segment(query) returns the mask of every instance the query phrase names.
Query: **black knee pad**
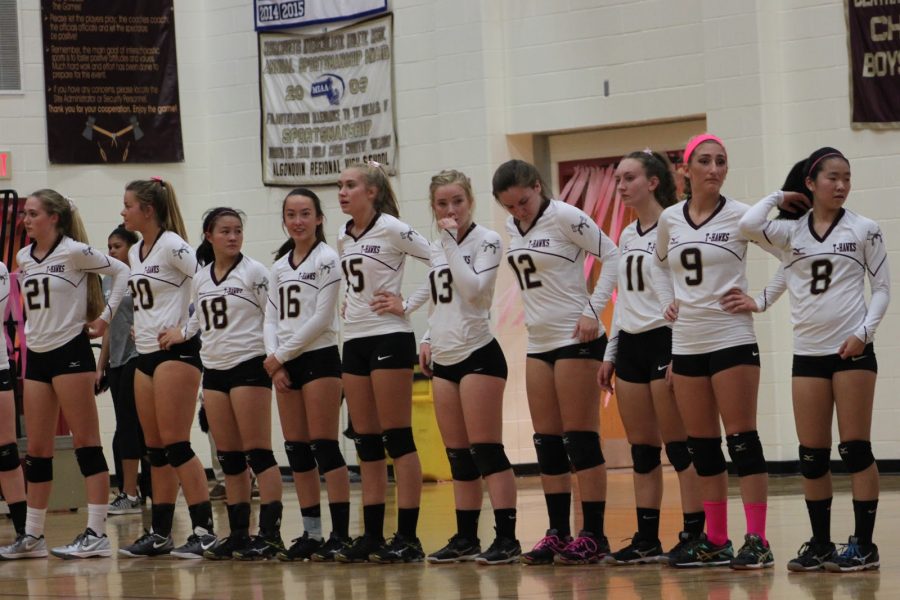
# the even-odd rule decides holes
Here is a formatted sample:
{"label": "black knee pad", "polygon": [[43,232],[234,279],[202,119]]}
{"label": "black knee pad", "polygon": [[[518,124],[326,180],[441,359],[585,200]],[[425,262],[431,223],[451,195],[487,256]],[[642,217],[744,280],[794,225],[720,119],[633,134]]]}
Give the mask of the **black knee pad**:
{"label": "black knee pad", "polygon": [[568,456],[569,460],[576,472],[602,465],[605,463],[601,448],[599,434],[592,431],[570,431],[564,433],[563,438],[565,449]]}
{"label": "black knee pad", "polygon": [[535,433],[533,439],[541,474],[546,475],[558,475],[570,473],[571,470],[568,457],[562,436]]}
{"label": "black knee pad", "polygon": [[223,472],[227,475],[232,476],[239,475],[245,472],[247,467],[247,460],[244,452],[238,451],[218,451],[217,456]]}
{"label": "black knee pad", "polygon": [[109,471],[101,445],[94,447],[83,447],[75,449],[76,459],[83,476],[88,477],[100,473]]}
{"label": "black knee pad", "polygon": [[477,467],[478,471],[482,477],[487,477],[496,473],[503,472],[510,469],[511,465],[505,452],[503,444],[499,443],[476,443],[471,445],[471,454]]}
{"label": "black knee pad", "polygon": [[274,456],[274,452],[270,449],[256,448],[247,451],[246,456],[247,462],[254,473],[258,476],[262,473],[273,467],[277,467],[277,462]]}
{"label": "black knee pad", "polygon": [[807,479],[817,479],[822,477],[830,471],[830,460],[831,448],[812,448],[801,445],[799,447],[799,468],[802,476]]}
{"label": "black knee pad", "polygon": [[411,427],[399,428],[388,429],[384,431],[382,436],[384,445],[388,454],[392,459],[396,459],[408,454],[413,453],[417,451],[415,444]]}
{"label": "black knee pad", "polygon": [[316,465],[315,457],[310,443],[299,441],[285,441],[284,445],[291,470],[295,473],[303,473],[315,469]]}
{"label": "black knee pad", "polygon": [[24,466],[25,479],[30,483],[40,483],[53,481],[53,457],[34,457],[26,454]]}
{"label": "black knee pad", "polygon": [[767,468],[758,432],[754,430],[726,436],[729,454],[739,477],[767,473]]}
{"label": "black knee pad", "polygon": [[14,470],[20,466],[20,462],[18,452],[18,445],[14,442],[0,447],[0,472],[5,472]]}
{"label": "black knee pad", "polygon": [[358,456],[360,462],[369,462],[385,460],[385,446],[381,435],[377,434],[359,434],[354,440]]}
{"label": "black knee pad", "polygon": [[469,448],[446,448],[446,452],[449,462],[451,471],[452,479],[456,481],[473,481],[481,478],[481,474],[476,464],[476,460]]}
{"label": "black knee pad", "polygon": [[634,472],[640,474],[647,474],[651,472],[661,465],[661,454],[662,448],[660,447],[643,444],[635,444],[631,446],[631,451]]}
{"label": "black knee pad", "polygon": [[727,467],[723,451],[721,445],[721,437],[709,438],[697,438],[688,436],[687,445],[691,456],[691,460],[694,465],[698,475],[706,477],[718,475],[726,471]]}
{"label": "black knee pad", "polygon": [[311,442],[311,447],[321,476],[333,470],[343,467],[346,463],[342,454],[337,440],[325,439],[316,439]]}
{"label": "black knee pad", "polygon": [[148,447],[146,450],[147,459],[151,466],[156,467],[164,467],[169,465],[165,450],[162,448]]}
{"label": "black knee pad", "polygon": [[178,468],[192,459],[195,455],[189,441],[183,441],[165,446],[166,456],[169,464],[173,467]]}
{"label": "black knee pad", "polygon": [[665,450],[668,459],[677,473],[686,470],[691,464],[691,455],[686,441],[676,441],[665,444]]}
{"label": "black knee pad", "polygon": [[876,461],[871,449],[871,442],[864,440],[854,440],[840,443],[838,448],[841,458],[850,474],[860,472],[866,469]]}

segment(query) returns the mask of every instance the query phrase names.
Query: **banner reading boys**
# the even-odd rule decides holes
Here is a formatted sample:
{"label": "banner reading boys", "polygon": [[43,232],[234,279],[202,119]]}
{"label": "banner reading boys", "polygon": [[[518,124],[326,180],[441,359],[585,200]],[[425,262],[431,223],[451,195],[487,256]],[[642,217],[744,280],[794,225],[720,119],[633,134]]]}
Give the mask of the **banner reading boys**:
{"label": "banner reading boys", "polygon": [[392,17],[386,16],[322,35],[304,35],[280,33],[265,33],[259,35],[263,183],[267,185],[309,185],[334,183],[346,165],[358,162],[377,161],[393,174],[396,163],[396,149],[393,114],[392,49]]}

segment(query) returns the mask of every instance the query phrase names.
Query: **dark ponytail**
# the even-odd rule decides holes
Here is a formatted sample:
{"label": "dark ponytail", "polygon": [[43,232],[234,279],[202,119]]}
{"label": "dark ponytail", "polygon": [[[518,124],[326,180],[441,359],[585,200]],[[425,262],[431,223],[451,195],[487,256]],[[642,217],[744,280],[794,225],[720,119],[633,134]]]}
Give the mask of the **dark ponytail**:
{"label": "dark ponytail", "polygon": [[215,255],[212,245],[206,238],[206,234],[212,232],[218,219],[224,216],[232,216],[238,218],[243,226],[244,218],[243,213],[232,208],[226,207],[217,207],[207,211],[203,217],[203,230],[202,241],[196,251],[197,262],[201,265],[207,265],[213,263],[215,259]]}

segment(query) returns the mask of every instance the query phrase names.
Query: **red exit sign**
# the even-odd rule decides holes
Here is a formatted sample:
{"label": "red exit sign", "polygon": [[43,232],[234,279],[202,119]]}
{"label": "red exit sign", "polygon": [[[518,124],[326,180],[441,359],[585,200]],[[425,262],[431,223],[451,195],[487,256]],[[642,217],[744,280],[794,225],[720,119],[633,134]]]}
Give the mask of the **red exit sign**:
{"label": "red exit sign", "polygon": [[0,150],[0,180],[9,180],[12,176],[12,155],[10,151]]}

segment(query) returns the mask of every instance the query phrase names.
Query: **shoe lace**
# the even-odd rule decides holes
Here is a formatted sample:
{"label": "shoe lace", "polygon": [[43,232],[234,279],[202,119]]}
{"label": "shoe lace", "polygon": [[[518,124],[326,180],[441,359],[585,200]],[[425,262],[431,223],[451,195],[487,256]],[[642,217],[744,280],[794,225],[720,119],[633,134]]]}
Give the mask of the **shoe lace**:
{"label": "shoe lace", "polygon": [[842,546],[839,554],[840,558],[845,559],[850,559],[858,557],[861,554],[858,543],[850,542]]}
{"label": "shoe lace", "polygon": [[144,529],[144,534],[137,539],[134,543],[135,545],[140,543],[145,542],[153,538],[151,537],[155,534],[150,531],[146,529]]}
{"label": "shoe lace", "polygon": [[582,555],[597,552],[599,548],[597,542],[593,538],[586,536],[578,536],[569,543],[565,548],[564,552]]}
{"label": "shoe lace", "polygon": [[548,549],[556,550],[558,548],[562,545],[562,540],[556,535],[547,535],[537,542],[532,551],[538,551]]}

